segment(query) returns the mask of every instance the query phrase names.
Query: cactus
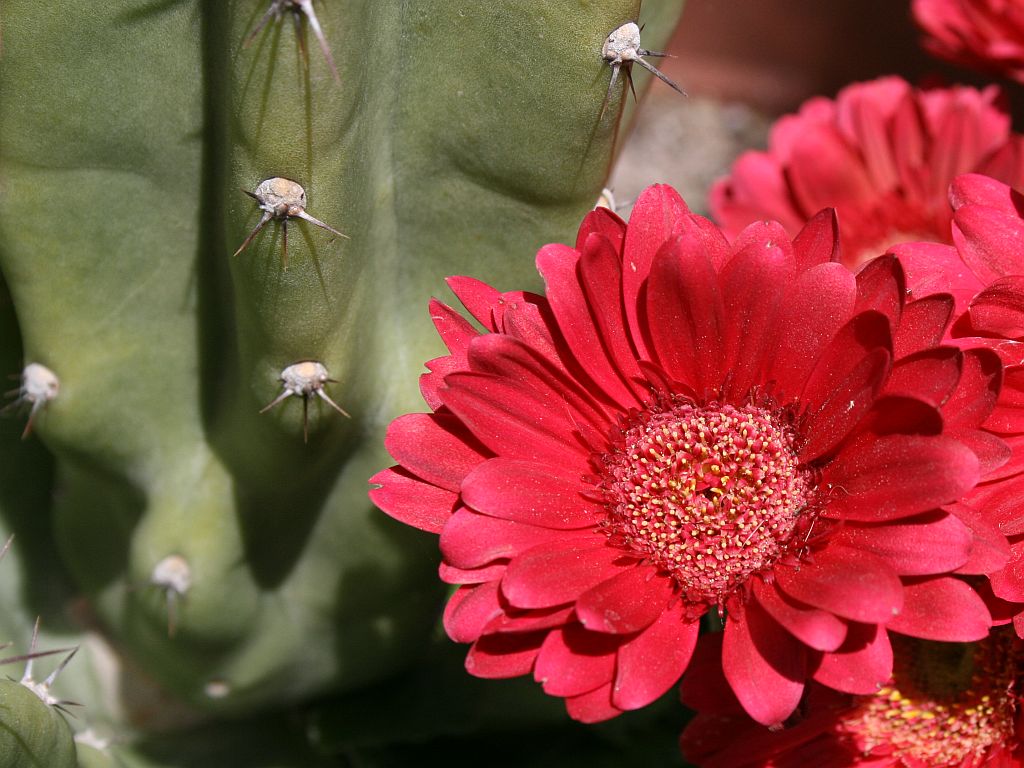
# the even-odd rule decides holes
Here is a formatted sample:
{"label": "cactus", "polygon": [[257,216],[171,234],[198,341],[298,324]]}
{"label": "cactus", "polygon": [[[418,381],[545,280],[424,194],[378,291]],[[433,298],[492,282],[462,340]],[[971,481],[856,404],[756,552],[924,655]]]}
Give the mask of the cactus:
{"label": "cactus", "polygon": [[0,754],[5,756],[4,765],[10,768],[76,768],[76,751],[71,729],[61,714],[50,705],[38,698],[34,692],[17,681],[1,680],[0,685],[0,711],[3,715],[4,726],[0,731]]}
{"label": "cactus", "polygon": [[[42,641],[86,645],[65,673],[82,708],[78,731],[97,723],[143,745],[150,727],[283,709],[316,695],[354,692],[410,668],[425,654],[439,606],[434,543],[384,519],[366,500],[367,478],[389,463],[381,438],[391,417],[420,407],[415,382],[423,361],[440,353],[425,307],[449,274],[474,274],[496,285],[536,285],[531,255],[544,242],[568,240],[606,178],[625,101],[624,78],[611,91],[602,46],[609,32],[641,16],[645,47],[661,48],[680,10],[681,0],[624,0],[489,3],[337,1],[319,3],[258,0],[68,0],[59,10],[28,0],[5,0],[0,8],[0,364],[11,374],[36,364],[56,377],[41,390],[24,377],[17,396],[31,412],[32,438],[19,441],[25,422],[0,423],[0,523],[19,532],[16,587],[2,592],[9,639],[23,643],[37,614],[56,630]],[[161,714],[141,714],[123,699],[127,688],[144,689]],[[66,605],[85,598],[90,621],[68,619]],[[22,715],[20,691],[0,720]],[[88,739],[89,761],[107,760]],[[111,675],[109,657],[124,665],[120,678]]]}

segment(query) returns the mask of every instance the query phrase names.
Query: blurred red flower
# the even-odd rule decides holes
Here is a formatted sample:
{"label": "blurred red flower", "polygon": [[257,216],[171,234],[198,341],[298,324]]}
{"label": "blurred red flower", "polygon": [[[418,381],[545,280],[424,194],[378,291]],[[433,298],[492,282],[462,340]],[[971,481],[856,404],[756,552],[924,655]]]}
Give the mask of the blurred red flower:
{"label": "blurred red flower", "polygon": [[1000,74],[1024,84],[1024,4],[1016,0],[914,0],[912,7],[914,19],[925,34],[924,47],[936,56],[980,70]]}
{"label": "blurred red flower", "polygon": [[901,768],[1009,768],[1023,764],[1024,752],[1018,735],[1024,731],[1024,715],[1019,702],[1024,689],[1024,646],[1012,633],[998,631],[983,641],[966,644],[948,644],[901,638],[894,643],[894,675],[873,695],[851,696],[816,685],[809,686],[798,712],[784,728],[771,731],[748,717],[721,677],[720,644],[713,635],[703,640],[682,689],[683,701],[699,711],[680,737],[685,758],[701,768],[803,768],[807,766]]}
{"label": "blurred red flower", "polygon": [[1002,370],[995,352],[940,346],[954,306],[950,296],[908,303],[902,268],[894,256],[877,259],[855,276],[835,260],[838,237],[832,212],[821,212],[793,241],[777,222],[756,222],[730,244],[712,223],[691,213],[673,189],[656,185],[639,197],[628,226],[606,209],[588,214],[574,247],[546,245],[537,256],[547,296],[501,292],[469,278],[452,279],[449,285],[486,333],[435,300],[430,313],[451,354],[430,362],[420,386],[433,414],[410,414],[392,422],[385,444],[399,465],[376,474],[371,497],[389,516],[440,536],[442,579],[460,585],[447,606],[444,625],[453,640],[472,643],[466,668],[482,678],[532,674],[549,694],[565,698],[571,716],[593,722],[646,705],[671,688],[689,664],[702,615],[724,616],[722,664],[726,680],[746,711],[759,723],[779,724],[794,711],[809,679],[848,693],[870,694],[893,672],[889,631],[932,640],[973,641],[986,636],[992,621],[983,599],[955,573],[978,573],[975,521],[952,506],[1007,458],[1008,448],[978,428],[993,409]]}
{"label": "blurred red flower", "polygon": [[780,221],[792,237],[820,209],[834,206],[840,221],[843,263],[853,268],[898,242],[910,240],[949,242],[950,214],[946,190],[957,175],[968,172],[983,173],[1016,185],[1024,183],[1024,137],[1011,131],[1001,92],[993,86],[982,90],[966,87],[917,89],[895,76],[843,88],[834,100],[814,97],[803,105],[798,114],[781,117],[772,129],[767,152],[746,152],[735,162],[730,176],[717,182],[710,194],[711,213],[731,238],[753,221],[764,218]]}

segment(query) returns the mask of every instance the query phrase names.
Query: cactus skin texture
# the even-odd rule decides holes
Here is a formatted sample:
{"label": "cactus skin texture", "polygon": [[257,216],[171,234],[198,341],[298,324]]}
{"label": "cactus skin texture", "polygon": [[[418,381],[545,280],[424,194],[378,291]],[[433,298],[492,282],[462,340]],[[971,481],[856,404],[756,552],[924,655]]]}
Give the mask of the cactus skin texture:
{"label": "cactus skin texture", "polygon": [[[601,116],[610,70],[600,55],[606,34],[639,14],[648,48],[663,47],[683,0],[623,0],[485,2],[336,0],[315,5],[341,78],[338,84],[308,29],[304,61],[288,14],[242,45],[268,7],[263,0],[66,0],[59,11],[33,0],[2,0],[0,73],[0,288],[0,360],[10,374],[37,360],[60,376],[61,393],[36,416],[32,440],[18,441],[21,424],[5,423],[0,432],[0,516],[7,526],[32,528],[22,550],[19,631],[80,592],[117,649],[194,711],[244,713],[285,706],[325,691],[348,692],[410,667],[423,652],[439,606],[434,543],[380,516],[366,498],[366,479],[388,463],[382,433],[392,417],[422,406],[416,383],[423,362],[442,353],[426,311],[430,295],[445,299],[443,277],[466,273],[507,288],[538,287],[532,254],[547,241],[568,241],[607,177],[624,99],[619,87]],[[275,175],[303,185],[309,213],[349,236],[347,240],[293,218],[287,270],[283,268],[280,222],[270,221],[242,253],[232,257],[262,213],[245,194]],[[306,444],[302,397],[290,397],[262,416],[259,411],[280,393],[282,369],[304,360],[320,361],[331,373],[330,396],[352,419],[311,397]],[[154,584],[154,570],[170,556],[185,564],[184,578]],[[115,719],[123,715],[76,689],[88,712]],[[70,665],[91,667],[87,652]]]}
{"label": "cactus skin texture", "polygon": [[60,712],[44,703],[32,691],[13,680],[0,680],[0,750],[5,768],[73,768],[77,765],[76,750],[71,729]]}

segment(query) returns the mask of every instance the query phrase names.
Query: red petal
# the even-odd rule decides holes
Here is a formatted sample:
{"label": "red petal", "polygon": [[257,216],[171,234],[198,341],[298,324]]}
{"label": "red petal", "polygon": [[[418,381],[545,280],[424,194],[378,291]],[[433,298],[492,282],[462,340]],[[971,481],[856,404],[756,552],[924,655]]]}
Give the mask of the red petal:
{"label": "red petal", "polygon": [[975,588],[980,597],[984,600],[992,618],[993,627],[1015,623],[1014,618],[1019,612],[1022,606],[1019,602],[1009,602],[998,597],[992,592],[990,583],[980,582]]}
{"label": "red petal", "polygon": [[949,201],[955,211],[969,205],[976,204],[986,206],[1008,215],[1017,215],[1024,207],[1024,198],[1011,187],[1001,181],[986,175],[975,173],[964,173],[953,180],[949,188]]}
{"label": "red petal", "polygon": [[460,569],[479,568],[499,559],[509,559],[539,544],[554,538],[562,539],[575,538],[582,542],[590,539],[592,532],[588,530],[569,533],[488,516],[460,507],[445,524],[440,537],[440,548],[446,563]]}
{"label": "red petal", "polygon": [[893,256],[881,256],[871,260],[856,275],[858,294],[855,312],[876,311],[886,316],[893,331],[899,327],[905,293],[905,279],[900,262]]}
{"label": "red petal", "polygon": [[790,182],[795,197],[805,211],[817,211],[825,207],[855,203],[873,198],[876,193],[874,185],[862,163],[853,150],[842,138],[832,125],[815,125],[809,122],[804,124],[799,141],[792,146]]}
{"label": "red petal", "polygon": [[491,679],[502,679],[529,674],[533,667],[546,633],[526,633],[487,635],[483,636],[474,643],[467,654],[465,666],[468,672],[477,677]]}
{"label": "red petal", "polygon": [[582,594],[576,602],[576,610],[580,623],[585,627],[596,632],[621,633],[633,633],[644,629],[660,617],[674,596],[673,580],[657,574],[654,568],[649,566],[638,566],[622,572]]}
{"label": "red petal", "polygon": [[1003,433],[1018,433],[1024,431],[1024,367],[1013,367],[1005,370],[997,403],[990,417],[985,421],[984,426],[988,429]]}
{"label": "red petal", "polygon": [[970,506],[977,510],[986,520],[997,525],[1001,533],[1006,536],[1016,536],[1024,533],[1024,508],[1021,504],[1021,489],[1016,478],[1009,481],[1003,481],[976,488],[969,498]]}
{"label": "red petal", "polygon": [[[639,404],[606,353],[604,341],[594,322],[579,272],[580,253],[563,245],[552,244],[543,247],[537,255],[537,267],[545,281],[548,299],[562,335],[576,359],[585,362],[586,373],[611,400],[628,408]],[[605,290],[611,291],[612,286],[601,286]]]}
{"label": "red petal", "polygon": [[1024,244],[1021,237],[1021,214],[1009,215],[984,205],[967,205],[954,213],[953,242],[964,261],[979,279],[987,283],[1007,275],[1021,273],[1024,262]]}
{"label": "red petal", "polygon": [[1018,339],[1024,336],[1024,275],[1012,275],[993,281],[976,295],[969,307],[971,326],[985,335],[1002,337],[1010,339]]}
{"label": "red petal", "polygon": [[445,356],[426,361],[425,366],[429,372],[422,374],[419,379],[419,386],[421,394],[428,407],[435,411],[443,408],[443,402],[440,393],[444,386],[444,378],[449,374],[467,369],[468,362],[464,360],[459,360],[453,356]]}
{"label": "red petal", "polygon": [[778,325],[778,344],[766,362],[768,367],[767,378],[776,380],[785,394],[795,396],[802,392],[807,378],[825,347],[848,321],[855,301],[856,286],[853,274],[840,264],[829,263],[816,266],[799,275],[780,310]]}
{"label": "red petal", "polygon": [[498,582],[494,581],[471,587],[461,585],[449,600],[444,611],[443,624],[448,635],[454,642],[470,643],[476,641],[481,635],[485,627],[497,616],[503,614],[498,599]]}
{"label": "red petal", "polygon": [[555,349],[544,350],[531,346],[529,341],[499,334],[492,334],[476,338],[471,344],[467,356],[468,362],[473,371],[493,376],[518,387],[521,395],[538,397],[557,412],[545,414],[549,420],[559,417],[567,423],[582,421],[602,425],[608,421],[604,406],[593,397],[588,388],[572,377],[559,361],[559,351]]}
{"label": "red petal", "polygon": [[823,653],[813,676],[814,680],[833,689],[856,695],[872,695],[891,678],[893,657],[891,644],[885,629],[877,625],[856,624],[850,627],[848,639],[836,653]]}
{"label": "red petal", "polygon": [[468,347],[471,340],[481,334],[469,322],[450,307],[435,299],[431,299],[429,306],[430,317],[447,348],[456,356],[460,356]]}
{"label": "red petal", "polygon": [[950,506],[950,511],[970,529],[973,540],[969,559],[955,572],[959,574],[992,574],[1004,566],[1010,554],[1010,548],[1005,536],[1000,533],[996,522],[963,503]]}
{"label": "red petal", "polygon": [[948,428],[966,427],[971,428],[979,426],[988,418],[996,404],[1002,378],[1002,366],[998,355],[991,350],[980,348],[963,350],[960,379],[956,390],[942,408],[943,418]]}
{"label": "red petal", "polygon": [[[828,737],[830,726],[834,725],[836,713],[833,707],[824,711],[815,709],[791,725],[779,730],[767,729],[742,716],[716,716],[700,712],[689,722],[679,740],[684,759],[703,768],[806,768],[810,766],[853,766],[853,747]],[[858,766],[876,768],[889,768],[891,763],[888,759],[883,763],[857,761]]]}
{"label": "red petal", "polygon": [[1004,600],[1017,603],[1024,603],[1024,541],[1020,541],[1011,546],[1009,560],[1002,569],[990,577],[992,588],[995,595]]}
{"label": "red petal", "polygon": [[679,239],[663,249],[653,263],[647,288],[645,326],[649,330],[653,357],[672,378],[688,384],[697,392],[716,388],[721,378],[721,327],[724,316],[724,307],[716,272],[705,252],[691,241]]}
{"label": "red petal", "polygon": [[868,83],[856,84],[846,88],[838,95],[836,102],[836,125],[850,144],[860,148],[866,170],[878,193],[897,188],[900,182],[897,159],[890,136],[890,123],[899,105],[907,96],[910,89],[906,82],[898,78],[882,78]]}
{"label": "red petal", "polygon": [[762,608],[779,624],[799,640],[814,649],[824,651],[833,651],[840,647],[845,639],[847,631],[847,624],[833,614],[796,601],[778,591],[775,587],[759,580],[754,582],[754,593]]}
{"label": "red petal", "polygon": [[1003,474],[998,472],[1011,459],[1011,449],[1005,441],[993,434],[979,430],[947,430],[948,434],[964,444],[978,457],[980,470],[982,480],[995,479]]}
{"label": "red petal", "polygon": [[[689,213],[689,209],[676,191],[667,185],[659,184],[646,188],[635,203],[625,237],[623,265],[623,292],[624,306],[630,329],[640,329],[639,319],[641,287],[647,280],[655,256],[665,243],[676,238],[682,231],[685,225],[684,217]],[[636,334],[641,357],[647,357],[643,339]]]}
{"label": "red petal", "polygon": [[582,495],[588,488],[571,466],[555,466],[545,463],[496,458],[478,465],[463,481],[462,493],[465,504],[489,516],[555,529],[576,529],[594,526],[607,516],[603,506],[586,498]]}
{"label": "red petal", "polygon": [[726,622],[722,651],[723,671],[732,689],[748,714],[759,723],[770,726],[781,724],[796,708],[803,692],[806,672],[806,647],[796,641],[768,616],[756,602],[752,601],[745,606],[742,617],[729,616]]}
{"label": "red petal", "polygon": [[605,544],[603,535],[595,534],[595,545],[588,547],[574,541],[555,540],[535,547],[510,562],[502,582],[502,592],[512,605],[521,608],[546,608],[570,603],[595,585],[614,576],[623,569],[635,567],[635,561],[624,560],[622,551]]}
{"label": "red petal", "polygon": [[876,525],[849,525],[840,530],[831,541],[868,552],[884,560],[899,575],[928,575],[954,571],[968,561],[973,543],[972,532],[958,518],[944,511],[936,510],[909,519],[905,518],[896,523]]}
{"label": "red petal", "polygon": [[457,494],[424,482],[413,476],[401,467],[394,467],[382,471],[370,478],[369,482],[380,486],[369,491],[369,499],[388,515],[410,526],[438,534],[452,514],[458,498]]}
{"label": "red petal", "polygon": [[724,231],[731,237],[752,221],[761,218],[770,218],[783,224],[789,233],[796,234],[806,222],[806,214],[796,209],[780,160],[768,153],[757,151],[749,151],[741,154],[733,165],[730,176],[714,183],[709,193],[709,206],[716,221],[720,222]]}
{"label": "red petal", "polygon": [[638,709],[651,703],[662,695],[677,682],[689,664],[699,632],[699,621],[687,622],[684,617],[684,607],[682,601],[678,601],[665,610],[657,620],[635,638],[626,643],[618,652],[617,668],[612,695],[612,705],[624,710]]}
{"label": "red petal", "polygon": [[[545,388],[529,390],[507,379],[472,373],[458,373],[447,376],[448,388],[441,392],[445,405],[455,412],[472,435],[495,454],[515,459],[535,460],[555,465],[561,464],[577,450],[584,459],[590,451],[582,448],[578,438],[577,424],[572,421],[570,409],[565,399],[557,399],[552,390]],[[581,416],[580,421],[587,425],[587,419]]]}
{"label": "red petal", "polygon": [[954,308],[954,301],[951,295],[942,293],[927,296],[912,302],[904,308],[899,326],[894,335],[893,343],[895,358],[899,359],[920,351],[934,347],[940,344],[951,319]]}
{"label": "red petal", "polygon": [[888,396],[903,396],[923,400],[937,407],[941,406],[951,395],[959,382],[961,374],[962,357],[960,351],[953,347],[940,347],[922,351],[901,359],[894,364],[889,378],[882,392]]}
{"label": "red petal", "polygon": [[956,501],[974,486],[979,478],[979,461],[972,451],[958,442],[941,436],[885,435],[874,440],[861,443],[841,452],[823,472],[822,485],[838,490],[827,508],[828,516],[835,519],[878,521],[908,516]]}
{"label": "red petal", "polygon": [[595,723],[605,721],[623,713],[611,703],[611,683],[576,697],[570,697],[565,700],[567,712],[572,719],[585,723]]}
{"label": "red petal", "polygon": [[468,434],[460,435],[460,424],[454,417],[444,414],[425,414],[415,413],[398,417],[389,426],[385,439],[385,447],[395,460],[413,474],[432,484],[457,493],[462,481],[469,472],[486,458],[481,447]]}
{"label": "red petal", "polygon": [[[833,388],[825,395],[816,410],[810,411],[803,429],[806,438],[799,448],[800,461],[807,462],[827,454],[846,438],[854,427],[872,409],[890,366],[890,354],[884,349],[875,349],[865,355],[844,379],[832,381]],[[820,395],[816,392],[810,392],[807,402],[815,402]]]}
{"label": "red petal", "polygon": [[546,363],[556,368],[555,361],[561,360],[561,352],[564,347],[556,337],[557,325],[545,299],[541,296],[524,292],[511,292],[503,294],[501,305],[494,309],[495,321],[501,333],[494,335],[501,339],[503,334],[507,339],[494,343],[505,343],[509,340],[521,342]]}
{"label": "red petal", "polygon": [[584,246],[579,265],[582,284],[596,324],[607,347],[607,352],[618,371],[629,380],[643,377],[637,359],[637,352],[629,335],[628,328],[622,305],[622,268],[621,259],[608,239],[595,235],[588,238]]}
{"label": "red petal", "polygon": [[[806,380],[800,398],[809,410],[818,411],[825,402],[829,400],[840,384],[850,378],[852,373],[861,369],[864,364],[864,359],[873,353],[884,352],[889,355],[891,345],[888,322],[884,316],[874,312],[867,312],[852,318],[832,337],[815,362],[812,370]],[[879,390],[885,380],[880,376],[875,385]]]}
{"label": "red petal", "polygon": [[617,649],[622,643],[622,638],[587,631],[575,623],[549,633],[542,646],[534,667],[534,679],[542,685],[544,691],[550,695],[563,697],[580,695],[610,683],[613,677]]}
{"label": "red petal", "polygon": [[827,262],[839,263],[841,261],[839,224],[834,208],[824,208],[812,217],[795,237],[792,244],[798,271],[801,273]]}
{"label": "red petal", "polygon": [[575,620],[572,606],[551,609],[519,611],[515,609],[511,609],[492,620],[486,630],[488,634],[496,632],[530,632],[543,629],[551,629],[563,626]]}
{"label": "red petal", "polygon": [[[891,126],[893,149],[893,158],[899,169],[899,175],[905,187],[909,186],[906,180],[915,179],[921,175],[919,168],[927,167],[927,152],[931,145],[931,137],[926,135],[920,103],[907,85],[907,91],[897,106],[892,118]],[[918,183],[913,186],[919,189],[924,184]]]}
{"label": "red petal", "polygon": [[503,577],[507,566],[507,562],[501,561],[482,568],[465,570],[453,567],[443,562],[438,565],[438,577],[445,583],[459,585],[472,585],[499,580]]}
{"label": "red petal", "polygon": [[885,435],[903,435],[936,436],[942,434],[944,423],[940,411],[930,404],[916,398],[883,396],[876,400],[871,410],[857,427],[849,442],[844,446],[844,450],[850,450],[854,447],[868,444]]}
{"label": "red petal", "polygon": [[498,330],[493,320],[493,309],[500,304],[502,295],[500,291],[472,277],[457,276],[446,279],[448,286],[473,317],[491,332]]}
{"label": "red petal", "polygon": [[606,238],[612,245],[616,253],[621,253],[627,229],[626,223],[614,212],[602,206],[594,209],[584,217],[577,234],[576,249],[582,251],[586,241],[591,234],[598,234]]}
{"label": "red petal", "polygon": [[957,313],[965,310],[970,299],[983,285],[960,258],[955,248],[945,244],[925,242],[899,244],[889,248],[888,253],[897,256],[906,273],[907,284],[914,296],[925,296],[936,293],[947,293],[953,296]]}
{"label": "red petal", "polygon": [[923,580],[910,580],[905,585],[905,599],[903,611],[886,625],[888,630],[927,640],[950,642],[971,642],[983,639],[987,636],[992,623],[991,616],[981,597],[963,581],[952,577],[939,577]]}
{"label": "red petal", "polygon": [[757,222],[745,228],[734,244],[736,251],[723,268],[719,278],[720,287],[728,321],[722,329],[722,369],[731,372],[727,385],[737,397],[743,397],[753,385],[762,383],[762,372],[766,365],[766,354],[774,348],[777,337],[776,317],[784,294],[797,275],[791,244],[782,226],[775,222]]}
{"label": "red petal", "polygon": [[898,613],[903,603],[903,586],[891,568],[880,558],[852,548],[831,544],[815,555],[813,562],[801,564],[799,568],[776,567],[775,574],[779,588],[787,595],[800,601],[854,621],[870,623],[885,623]]}

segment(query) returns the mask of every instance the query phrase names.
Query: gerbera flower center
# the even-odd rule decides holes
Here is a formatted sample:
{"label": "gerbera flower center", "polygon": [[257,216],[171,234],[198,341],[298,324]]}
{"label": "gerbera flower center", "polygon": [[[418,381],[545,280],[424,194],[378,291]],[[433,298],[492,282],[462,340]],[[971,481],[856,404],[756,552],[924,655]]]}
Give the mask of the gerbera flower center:
{"label": "gerbera flower center", "polygon": [[893,680],[873,696],[869,697],[842,721],[840,730],[850,736],[864,753],[889,754],[914,764],[931,768],[980,765],[993,748],[1011,749],[1016,745],[1015,724],[1019,693],[1018,679],[1024,668],[1020,647],[1011,632],[1000,632],[979,643],[953,644],[920,641],[893,635],[894,645],[898,642]]}
{"label": "gerbera flower center", "polygon": [[810,523],[814,490],[811,472],[800,465],[794,448],[795,432],[782,416],[758,405],[709,404],[702,407],[685,400],[650,409],[622,428],[622,440],[615,450],[601,457],[602,471],[601,485],[608,508],[606,531],[612,543],[653,562],[676,580],[688,601],[720,606],[754,574],[767,568],[786,553]]}

